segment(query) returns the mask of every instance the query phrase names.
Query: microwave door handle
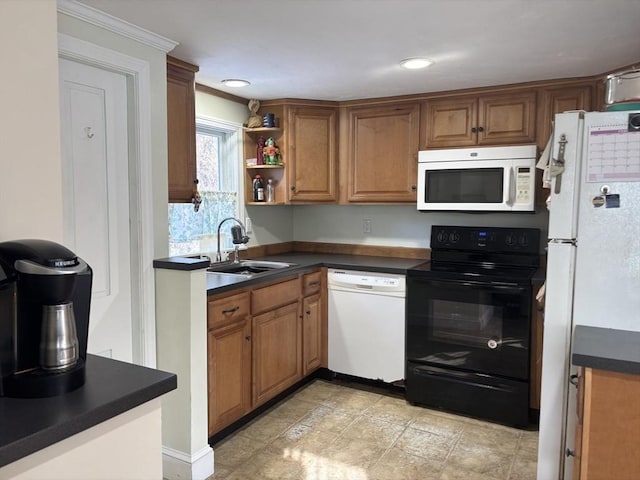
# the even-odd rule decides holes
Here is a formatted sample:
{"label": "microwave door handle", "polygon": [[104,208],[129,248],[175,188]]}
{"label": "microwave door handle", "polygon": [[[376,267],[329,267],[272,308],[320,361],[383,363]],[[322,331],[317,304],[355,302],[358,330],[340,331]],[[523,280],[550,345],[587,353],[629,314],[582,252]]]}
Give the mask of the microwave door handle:
{"label": "microwave door handle", "polygon": [[513,167],[510,167],[509,169],[508,188],[508,192],[507,205],[511,206],[514,204],[515,188],[515,184],[514,171]]}

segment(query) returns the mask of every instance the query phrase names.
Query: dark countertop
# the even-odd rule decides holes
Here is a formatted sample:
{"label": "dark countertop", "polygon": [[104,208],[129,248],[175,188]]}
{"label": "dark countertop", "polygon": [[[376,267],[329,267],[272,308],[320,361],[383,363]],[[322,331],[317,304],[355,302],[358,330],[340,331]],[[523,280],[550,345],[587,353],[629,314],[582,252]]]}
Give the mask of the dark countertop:
{"label": "dark countertop", "polygon": [[183,257],[179,256],[153,260],[153,267],[157,268],[173,270],[191,271],[206,268],[210,265],[210,261],[209,257],[196,255],[198,256],[187,256]]}
{"label": "dark countertop", "polygon": [[290,267],[272,271],[267,274],[261,274],[246,278],[240,278],[236,275],[229,275],[217,273],[207,273],[207,288],[208,296],[255,284],[265,281],[284,277],[320,267],[324,267],[375,272],[405,274],[408,269],[414,266],[425,262],[425,259],[414,259],[357,255],[335,254],[290,253],[255,258],[251,260],[263,260],[287,262],[295,265]]}
{"label": "dark countertop", "polygon": [[640,332],[618,330],[577,325],[574,332],[572,363],[577,366],[630,374],[640,375]]}
{"label": "dark countertop", "polygon": [[86,382],[82,387],[66,394],[47,398],[25,399],[0,397],[0,467],[4,466],[145,403],[177,388],[177,378],[174,374],[88,354],[86,364]]}

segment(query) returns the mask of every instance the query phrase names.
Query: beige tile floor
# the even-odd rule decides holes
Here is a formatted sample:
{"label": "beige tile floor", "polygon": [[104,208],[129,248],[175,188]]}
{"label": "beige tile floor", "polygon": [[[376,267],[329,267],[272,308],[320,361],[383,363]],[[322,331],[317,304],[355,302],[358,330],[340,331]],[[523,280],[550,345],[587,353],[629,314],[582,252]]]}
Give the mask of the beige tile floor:
{"label": "beige tile floor", "polygon": [[321,380],[315,380],[214,446],[215,474],[208,480],[261,480],[265,479],[294,480],[527,480],[536,478],[537,431],[524,431],[469,418],[414,406],[401,399]]}

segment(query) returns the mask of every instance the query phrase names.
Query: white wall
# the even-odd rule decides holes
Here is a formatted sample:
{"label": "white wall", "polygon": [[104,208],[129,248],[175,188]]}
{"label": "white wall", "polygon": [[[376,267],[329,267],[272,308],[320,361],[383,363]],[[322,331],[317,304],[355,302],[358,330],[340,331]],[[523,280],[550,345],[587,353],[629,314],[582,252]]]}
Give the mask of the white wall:
{"label": "white wall", "polygon": [[[418,212],[413,205],[357,205],[353,206],[294,206],[293,211],[293,236],[295,241],[310,241],[425,248],[429,247],[430,225],[453,225],[538,228],[542,230],[540,238],[546,238],[548,215],[546,209],[541,209],[537,214],[483,214]],[[371,234],[363,233],[363,219],[371,219]]]}
{"label": "white wall", "polygon": [[148,62],[150,67],[151,87],[150,95],[151,117],[151,152],[153,163],[153,168],[151,178],[142,178],[142,182],[152,182],[153,212],[141,212],[153,216],[154,230],[154,258],[160,258],[168,255],[168,217],[167,213],[168,193],[168,188],[166,102],[166,57],[163,52],[155,48],[61,13],[57,17],[59,32],[75,37],[114,51]]}
{"label": "white wall", "polygon": [[[293,206],[245,206],[245,219],[250,216],[253,227],[249,246],[264,245],[292,241],[323,242],[425,248],[429,247],[430,226],[439,224],[477,226],[518,227],[541,228],[541,238],[546,238],[548,215],[546,209],[541,209],[535,214],[474,214],[452,213],[419,213],[413,205],[297,205]],[[209,117],[243,124],[250,113],[246,105],[201,92],[196,92],[196,114]],[[372,230],[370,234],[363,233],[363,219],[371,220]],[[245,177],[240,164],[240,179]]]}
{"label": "white wall", "polygon": [[56,6],[55,0],[1,0],[0,5],[0,42],[3,46],[0,61],[3,66],[3,73],[0,82],[0,221],[0,241],[24,238],[41,238],[62,242],[63,230],[63,217],[58,92],[58,72]]}
{"label": "white wall", "polygon": [[[287,206],[247,206],[244,210],[241,220],[246,222],[248,216],[251,220],[253,230],[250,234],[249,246],[263,245],[293,241],[293,207]],[[245,123],[250,113],[247,105],[219,97],[204,92],[196,91],[196,114],[215,119],[241,124]],[[245,175],[243,170],[244,166],[240,163],[238,173],[241,184]],[[241,196],[243,186],[241,185]]]}

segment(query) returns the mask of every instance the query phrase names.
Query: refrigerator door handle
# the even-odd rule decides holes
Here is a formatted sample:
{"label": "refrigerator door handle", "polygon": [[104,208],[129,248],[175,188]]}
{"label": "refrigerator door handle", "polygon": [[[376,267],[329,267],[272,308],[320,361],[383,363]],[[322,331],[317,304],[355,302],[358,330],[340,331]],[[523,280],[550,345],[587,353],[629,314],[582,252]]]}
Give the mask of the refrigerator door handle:
{"label": "refrigerator door handle", "polygon": [[565,148],[567,143],[567,139],[564,133],[560,135],[560,139],[558,142],[559,146],[558,155],[557,159],[553,159],[552,163],[550,167],[550,176],[555,178],[555,184],[554,193],[558,195],[561,191],[561,187],[562,175],[564,171],[565,167]]}

